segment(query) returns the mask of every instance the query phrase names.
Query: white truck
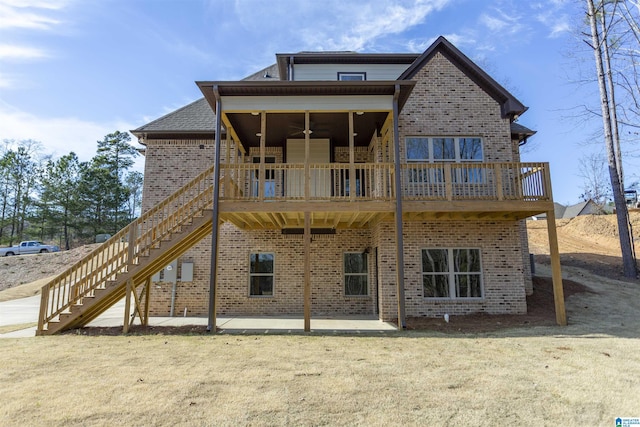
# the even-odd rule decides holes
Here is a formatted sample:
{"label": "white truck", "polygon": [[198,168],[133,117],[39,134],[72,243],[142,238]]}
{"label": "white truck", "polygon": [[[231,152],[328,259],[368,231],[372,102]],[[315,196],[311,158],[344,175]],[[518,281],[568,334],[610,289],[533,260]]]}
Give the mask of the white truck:
{"label": "white truck", "polygon": [[61,249],[57,246],[49,245],[45,245],[38,241],[22,241],[19,246],[15,246],[6,248],[0,248],[0,256],[9,256],[27,254],[44,253],[53,252],[57,252]]}

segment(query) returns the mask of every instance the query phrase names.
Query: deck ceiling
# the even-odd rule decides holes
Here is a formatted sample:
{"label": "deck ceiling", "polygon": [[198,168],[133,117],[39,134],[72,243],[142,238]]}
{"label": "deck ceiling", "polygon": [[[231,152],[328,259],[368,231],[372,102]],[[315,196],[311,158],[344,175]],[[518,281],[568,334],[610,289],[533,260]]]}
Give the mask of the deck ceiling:
{"label": "deck ceiling", "polygon": [[[550,202],[527,202],[526,210],[520,202],[502,202],[500,207],[495,204],[489,205],[475,201],[451,203],[444,202],[411,202],[407,204],[410,210],[403,212],[403,221],[481,220],[486,221],[506,221],[521,220],[552,209]],[[316,203],[306,204],[299,209],[295,208],[296,203],[288,203],[256,202],[241,209],[235,209],[236,203],[220,202],[220,220],[231,223],[244,230],[263,229],[299,228],[304,226],[304,211]],[[395,203],[383,203],[373,202],[369,203],[318,203],[316,208],[311,210],[311,228],[349,229],[367,228],[376,221],[393,219]],[[435,203],[441,207],[434,209]],[[278,209],[278,205],[286,208]]]}
{"label": "deck ceiling", "polygon": [[[266,147],[283,147],[287,138],[304,138],[305,120],[304,113],[266,113]],[[348,112],[329,112],[327,113],[310,113],[310,120],[311,138],[329,138],[334,146],[349,146],[349,125]],[[259,134],[261,127],[261,116],[248,113],[225,113],[228,119],[245,147],[257,147],[261,144]],[[389,113],[385,112],[365,112],[360,115],[354,113],[354,133],[356,133],[354,140],[355,146],[367,146],[375,132],[379,132]]]}

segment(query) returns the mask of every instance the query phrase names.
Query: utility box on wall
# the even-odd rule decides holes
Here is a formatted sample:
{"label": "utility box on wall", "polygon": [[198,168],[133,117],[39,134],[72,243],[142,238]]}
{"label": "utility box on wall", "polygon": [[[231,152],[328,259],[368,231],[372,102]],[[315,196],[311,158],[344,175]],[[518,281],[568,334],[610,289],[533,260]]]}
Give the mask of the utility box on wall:
{"label": "utility box on wall", "polygon": [[178,259],[174,260],[168,265],[158,272],[152,276],[152,282],[167,282],[176,283],[177,279],[177,260]]}
{"label": "utility box on wall", "polygon": [[194,263],[192,262],[183,262],[181,265],[181,274],[180,281],[183,282],[192,282],[193,280],[193,273]]}

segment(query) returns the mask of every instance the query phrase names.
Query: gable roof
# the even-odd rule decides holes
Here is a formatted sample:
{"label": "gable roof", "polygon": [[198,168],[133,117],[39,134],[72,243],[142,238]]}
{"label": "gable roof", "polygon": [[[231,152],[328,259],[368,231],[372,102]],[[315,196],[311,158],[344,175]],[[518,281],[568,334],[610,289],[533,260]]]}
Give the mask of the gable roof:
{"label": "gable roof", "polygon": [[584,201],[573,205],[567,206],[563,213],[562,218],[573,218],[580,215],[588,204],[593,202],[590,200],[586,201]]}
{"label": "gable roof", "polygon": [[502,116],[513,118],[525,112],[527,108],[503,87],[441,35],[434,43],[401,74],[398,80],[412,79],[431,59],[437,53],[441,53],[462,71],[466,75],[501,105]]}

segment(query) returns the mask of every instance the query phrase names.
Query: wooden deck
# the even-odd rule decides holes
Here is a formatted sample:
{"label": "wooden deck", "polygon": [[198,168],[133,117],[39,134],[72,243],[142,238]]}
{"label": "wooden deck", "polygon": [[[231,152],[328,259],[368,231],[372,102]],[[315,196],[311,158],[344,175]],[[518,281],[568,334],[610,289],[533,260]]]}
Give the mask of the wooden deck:
{"label": "wooden deck", "polygon": [[[220,202],[220,218],[244,229],[275,229],[303,227],[305,212],[311,212],[311,227],[338,229],[367,227],[374,220],[392,218],[395,211],[395,201],[393,163],[361,163],[352,165],[343,163],[321,164],[257,164],[244,163],[221,165],[222,187]],[[491,220],[509,220],[520,219],[553,209],[547,163],[408,163],[401,166],[401,182],[404,220],[480,219]]]}

